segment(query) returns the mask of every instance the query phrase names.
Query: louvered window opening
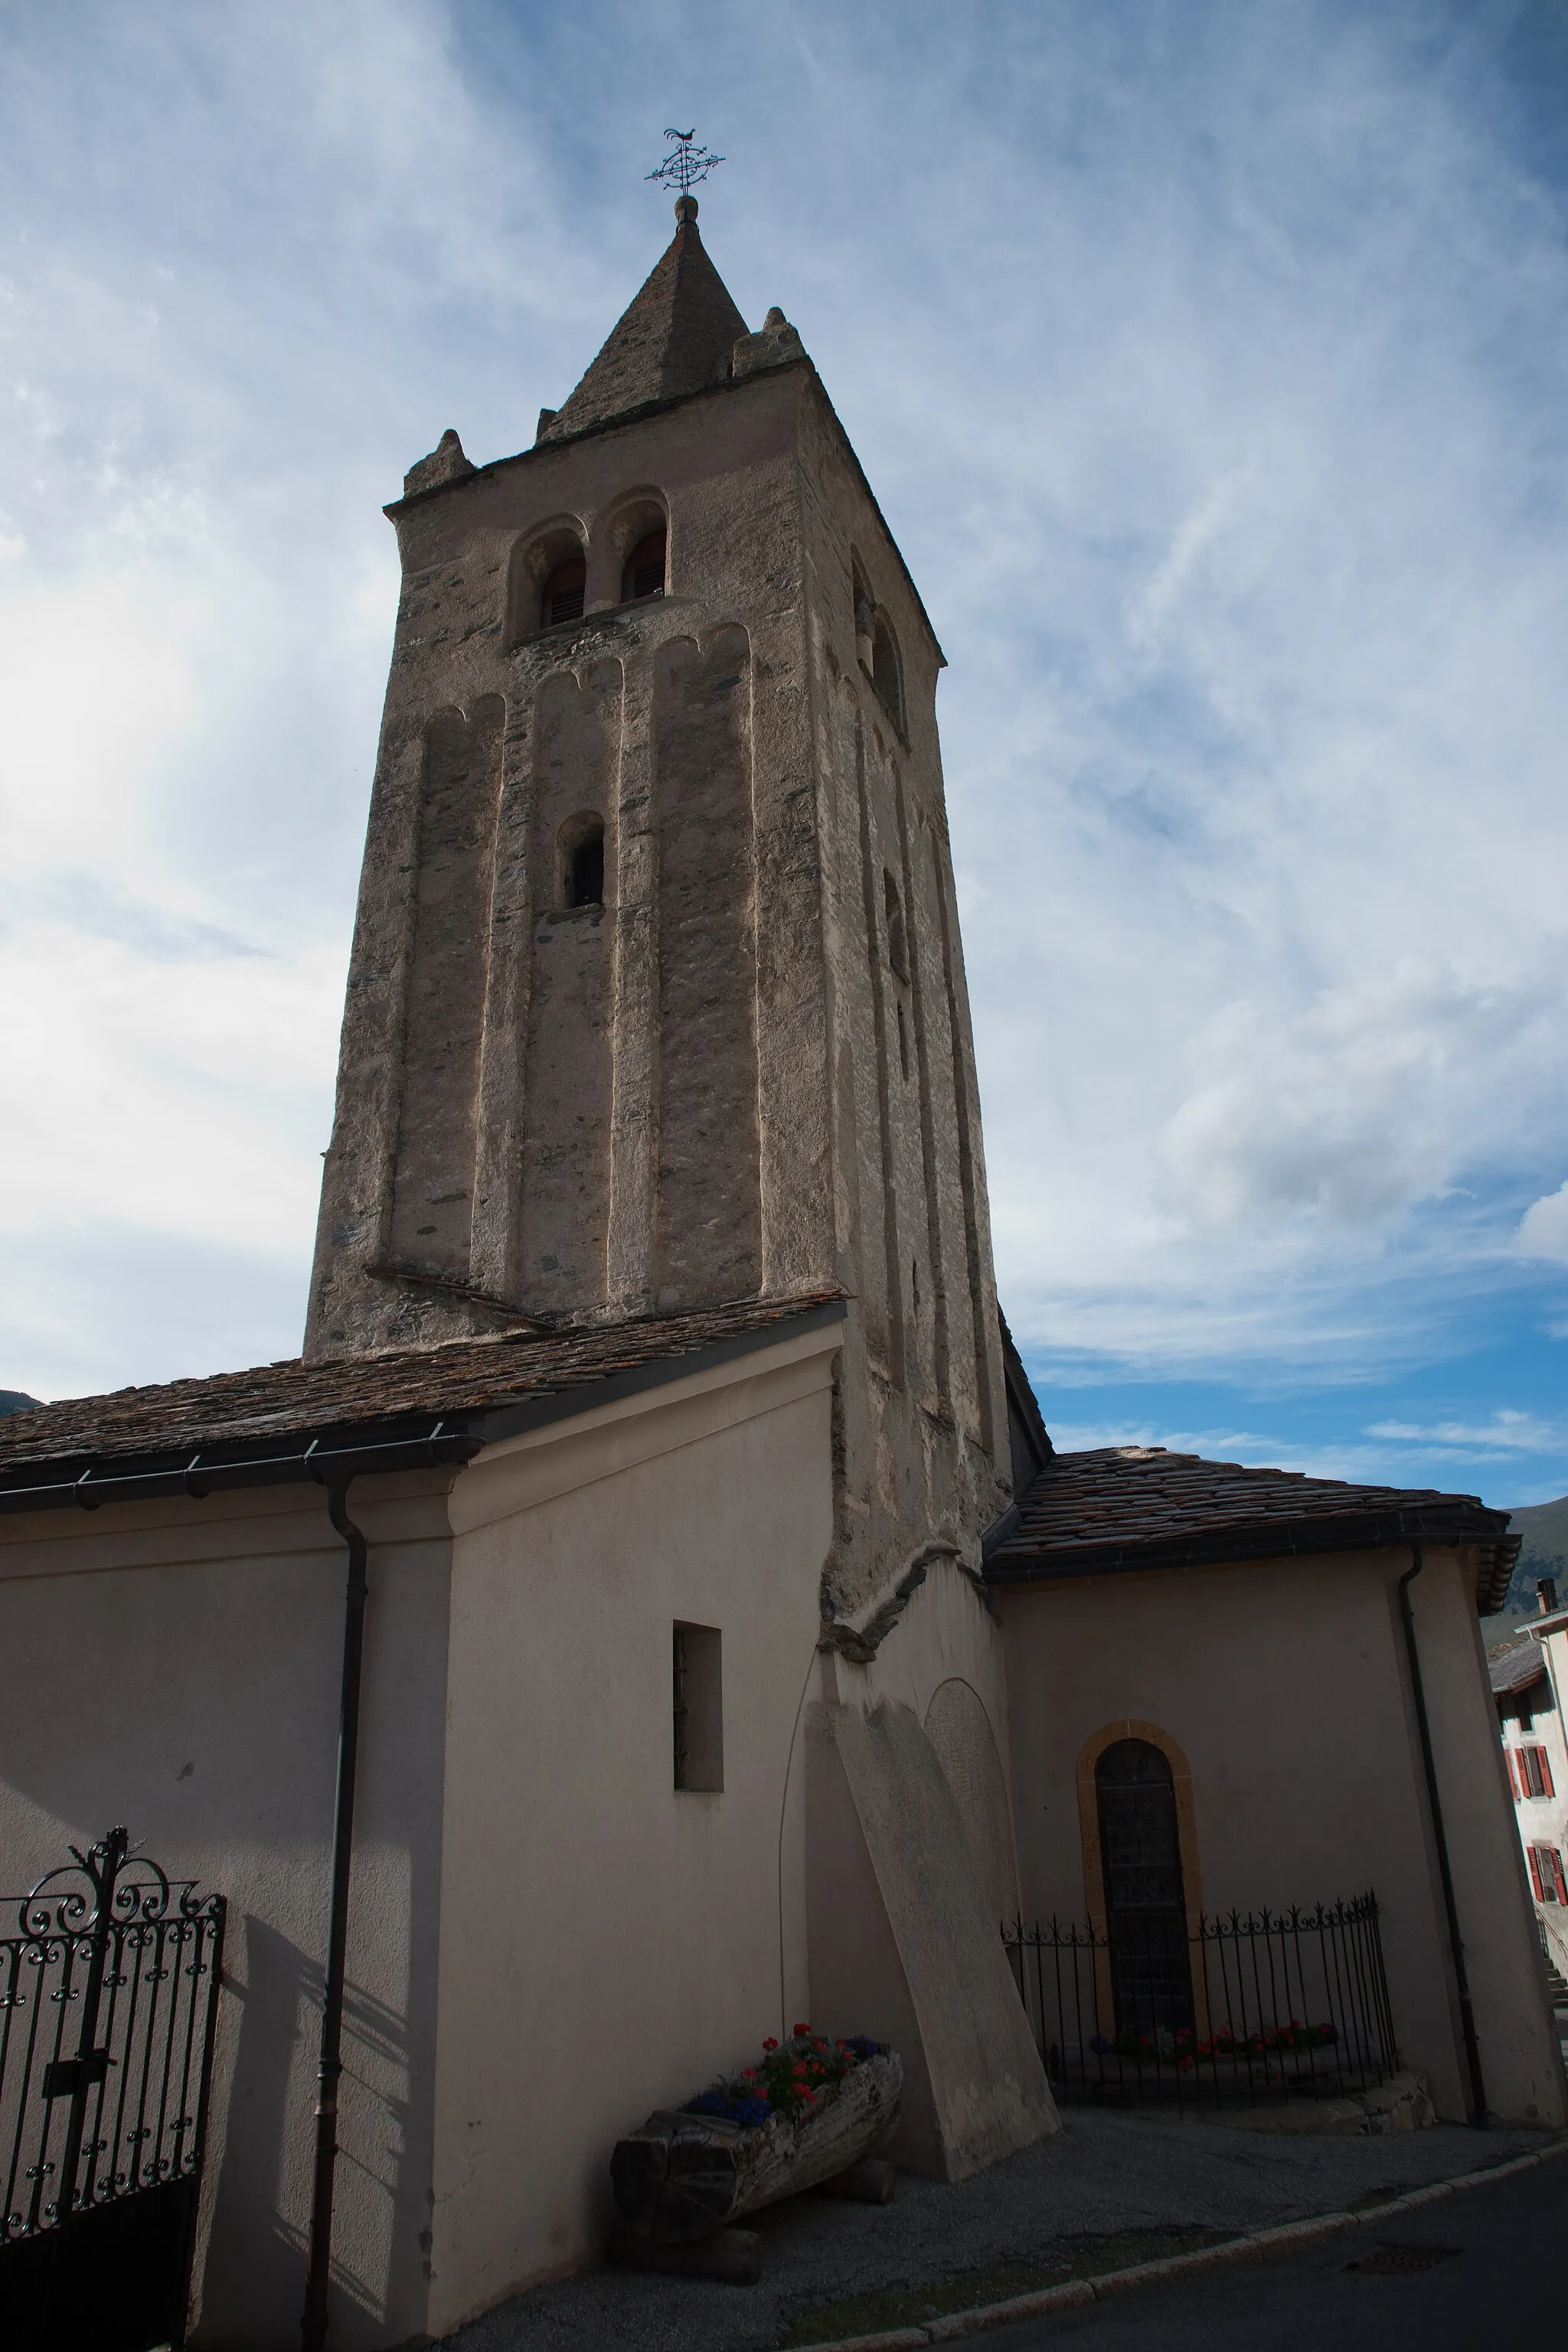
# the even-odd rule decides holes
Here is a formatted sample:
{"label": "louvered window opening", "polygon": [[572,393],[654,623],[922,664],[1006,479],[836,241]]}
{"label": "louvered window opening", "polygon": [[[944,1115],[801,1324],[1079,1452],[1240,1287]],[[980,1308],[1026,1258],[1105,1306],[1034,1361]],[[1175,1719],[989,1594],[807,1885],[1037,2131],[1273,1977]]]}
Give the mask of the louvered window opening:
{"label": "louvered window opening", "polygon": [[543,624],[549,625],[576,620],[584,615],[586,572],[585,562],[579,559],[560,565],[551,574],[546,583],[543,597]]}
{"label": "louvered window opening", "polygon": [[623,577],[622,601],[636,601],[662,594],[665,591],[667,562],[667,538],[664,531],[647,534],[633,550],[627,560]]}

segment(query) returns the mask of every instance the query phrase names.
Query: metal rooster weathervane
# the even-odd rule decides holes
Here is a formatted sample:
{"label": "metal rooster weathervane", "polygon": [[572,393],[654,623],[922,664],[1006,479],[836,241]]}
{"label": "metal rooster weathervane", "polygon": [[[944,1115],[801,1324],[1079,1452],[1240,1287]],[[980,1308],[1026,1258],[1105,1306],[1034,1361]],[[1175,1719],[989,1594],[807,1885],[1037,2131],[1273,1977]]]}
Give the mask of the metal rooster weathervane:
{"label": "metal rooster weathervane", "polygon": [[684,132],[667,127],[664,137],[678,143],[657,169],[646,175],[647,180],[679,185],[683,195],[692,184],[703,181],[713,167],[725,160],[700,146],[693,147],[695,129]]}

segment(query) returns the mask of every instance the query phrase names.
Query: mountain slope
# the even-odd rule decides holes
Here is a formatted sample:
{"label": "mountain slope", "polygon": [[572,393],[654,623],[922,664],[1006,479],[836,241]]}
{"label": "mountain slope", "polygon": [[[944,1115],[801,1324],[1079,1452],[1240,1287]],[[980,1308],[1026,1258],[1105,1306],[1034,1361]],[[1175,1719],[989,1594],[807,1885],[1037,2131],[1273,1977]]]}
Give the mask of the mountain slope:
{"label": "mountain slope", "polygon": [[1553,1576],[1564,1589],[1563,1598],[1568,1601],[1568,1496],[1544,1504],[1513,1510],[1510,1526],[1523,1536],[1522,1547],[1505,1603],[1505,1610],[1534,1610],[1536,1603],[1535,1582],[1540,1577]]}

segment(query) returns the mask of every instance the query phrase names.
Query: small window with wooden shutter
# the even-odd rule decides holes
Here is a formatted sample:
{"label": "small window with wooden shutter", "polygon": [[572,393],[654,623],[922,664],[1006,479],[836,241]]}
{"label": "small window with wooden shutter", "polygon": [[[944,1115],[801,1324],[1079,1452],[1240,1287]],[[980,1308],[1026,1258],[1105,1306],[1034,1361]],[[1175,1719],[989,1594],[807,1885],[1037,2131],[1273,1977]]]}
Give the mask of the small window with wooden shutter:
{"label": "small window with wooden shutter", "polygon": [[1537,1903],[1545,1901],[1539,1859],[1539,1848],[1530,1846],[1525,1849],[1528,1867],[1533,1894]]}
{"label": "small window with wooden shutter", "polygon": [[1542,1850],[1549,1867],[1551,1882],[1554,1890],[1554,1899],[1561,1905],[1568,1905],[1568,1879],[1565,1879],[1561,1850],[1547,1848]]}

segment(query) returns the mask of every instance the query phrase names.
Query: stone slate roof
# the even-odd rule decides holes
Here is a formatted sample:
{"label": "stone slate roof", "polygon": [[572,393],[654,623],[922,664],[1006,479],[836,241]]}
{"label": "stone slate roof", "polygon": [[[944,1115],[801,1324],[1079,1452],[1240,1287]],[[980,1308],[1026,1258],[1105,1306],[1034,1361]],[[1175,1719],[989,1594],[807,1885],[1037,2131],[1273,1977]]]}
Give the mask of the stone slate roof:
{"label": "stone slate roof", "polygon": [[1489,1676],[1492,1692],[1499,1696],[1511,1695],[1546,1679],[1546,1666],[1540,1644],[1528,1634],[1489,1654],[1488,1661]]}
{"label": "stone slate roof", "polygon": [[559,413],[539,432],[542,444],[605,424],[657,403],[682,397],[727,380],[734,344],[749,330],[703,247],[696,224],[697,201],[688,195],[677,203],[677,235]]}
{"label": "stone slate roof", "polygon": [[841,1293],[819,1292],[788,1298],[739,1303],[552,1334],[519,1331],[353,1359],[284,1361],[255,1369],[46,1404],[0,1420],[0,1508],[37,1507],[110,1488],[121,1498],[167,1490],[172,1478],[196,1493],[218,1485],[255,1484],[260,1467],[281,1478],[316,1475],[305,1463],[313,1444],[316,1467],[334,1466],[338,1475],[467,1459],[500,1434],[585,1410],[627,1389],[648,1386],[761,1345],[790,1325],[837,1319],[845,1311]]}
{"label": "stone slate roof", "polygon": [[1487,1611],[1499,1605],[1521,1540],[1508,1534],[1508,1513],[1489,1509],[1475,1496],[1343,1483],[1272,1468],[1252,1468],[1156,1448],[1127,1446],[1055,1455],[987,1546],[986,1577],[998,1584],[1247,1559],[1311,1554],[1409,1543],[1412,1537],[1478,1544],[1484,1553],[1479,1601]]}

